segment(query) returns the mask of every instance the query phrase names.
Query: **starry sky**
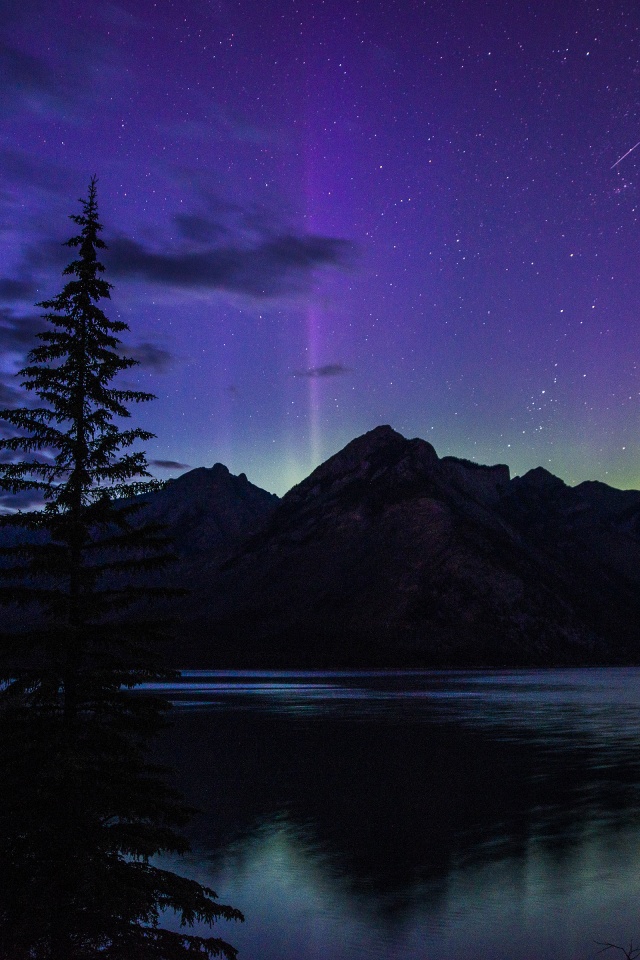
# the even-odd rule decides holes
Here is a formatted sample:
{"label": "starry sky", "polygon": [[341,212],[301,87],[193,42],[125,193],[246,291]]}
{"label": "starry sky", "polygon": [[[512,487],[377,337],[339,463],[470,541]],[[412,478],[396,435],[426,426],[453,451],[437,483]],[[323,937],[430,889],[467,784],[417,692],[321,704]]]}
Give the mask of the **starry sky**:
{"label": "starry sky", "polygon": [[597,478],[619,487],[640,487],[640,145],[640,55],[640,8],[635,0],[427,0],[119,0],[89,4],[75,0],[0,0],[0,401],[21,403],[15,374],[42,323],[35,303],[60,291],[73,214],[95,173],[112,300],[106,311],[130,324],[126,351],[141,361],[128,382],[158,395],[155,402],[136,409],[135,422],[158,435],[145,449],[162,479],[217,461],[279,495],[351,439],[381,423],[433,443],[437,451],[487,463],[507,462],[515,475],[541,464],[571,484]]}

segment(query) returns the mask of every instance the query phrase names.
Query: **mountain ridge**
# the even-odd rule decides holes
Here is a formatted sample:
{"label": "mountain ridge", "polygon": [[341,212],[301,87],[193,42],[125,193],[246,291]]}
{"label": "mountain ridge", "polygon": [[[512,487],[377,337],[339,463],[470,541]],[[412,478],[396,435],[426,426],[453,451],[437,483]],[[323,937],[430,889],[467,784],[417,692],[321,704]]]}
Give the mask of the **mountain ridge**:
{"label": "mountain ridge", "polygon": [[541,467],[512,479],[507,465],[484,466],[452,457],[439,458],[431,444],[419,438],[408,440],[386,425],[353,440],[285,494],[257,529],[235,547],[220,564],[208,567],[208,582],[182,625],[191,640],[182,650],[196,660],[206,656],[226,664],[337,666],[449,665],[472,666],[610,662],[633,659],[637,656],[640,574],[640,493],[615,491],[605,486],[571,488]]}
{"label": "mountain ridge", "polygon": [[223,464],[192,470],[144,498],[140,517],[165,524],[175,546],[176,560],[165,582],[190,589],[188,599],[159,604],[156,614],[175,620],[175,637],[167,652],[177,667],[479,667],[640,662],[640,491],[620,491],[594,480],[570,487],[541,466],[513,479],[507,464],[483,465],[450,456],[439,458],[433,446],[421,438],[407,439],[385,424],[351,441],[280,498],[251,484],[243,473],[234,477]]}

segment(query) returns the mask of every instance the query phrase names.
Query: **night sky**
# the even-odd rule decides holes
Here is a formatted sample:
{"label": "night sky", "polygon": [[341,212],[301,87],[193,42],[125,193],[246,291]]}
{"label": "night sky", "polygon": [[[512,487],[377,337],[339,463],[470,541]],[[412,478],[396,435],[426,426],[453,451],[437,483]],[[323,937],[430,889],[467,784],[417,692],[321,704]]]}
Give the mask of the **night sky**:
{"label": "night sky", "polygon": [[639,405],[640,397],[640,146],[621,159],[640,139],[640,8],[636,1],[384,0],[129,0],[88,4],[77,0],[0,0],[0,361],[2,401],[20,403],[15,373],[41,324],[34,302],[58,293],[69,251],[60,245],[75,229],[68,219],[95,173],[112,300],[104,309],[129,323],[128,351],[143,362],[129,381],[159,398],[135,411],[135,422],[158,434],[146,448],[158,477],[218,461],[280,495],[352,438],[382,423],[432,442],[439,454],[509,464],[516,474],[541,464],[570,483],[596,478],[621,487],[640,487]]}

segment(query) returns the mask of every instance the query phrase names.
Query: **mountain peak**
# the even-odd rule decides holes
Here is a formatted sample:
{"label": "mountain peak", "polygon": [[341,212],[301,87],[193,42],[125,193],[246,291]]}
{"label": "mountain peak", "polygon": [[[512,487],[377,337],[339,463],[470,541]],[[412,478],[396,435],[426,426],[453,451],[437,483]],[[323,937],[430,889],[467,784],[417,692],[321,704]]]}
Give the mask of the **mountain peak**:
{"label": "mountain peak", "polygon": [[344,462],[356,459],[363,460],[380,453],[404,448],[408,441],[404,436],[388,425],[380,425],[351,441],[340,451],[319,468],[339,459]]}
{"label": "mountain peak", "polygon": [[554,489],[559,490],[565,488],[566,484],[561,479],[542,467],[539,466],[530,470],[520,478],[518,478],[520,483],[525,483],[529,486],[544,490],[549,490]]}
{"label": "mountain peak", "polygon": [[422,439],[407,439],[388,425],[381,425],[353,440],[287,494],[257,530],[216,571],[209,565],[201,577],[199,627],[190,633],[216,639],[216,655],[248,666],[443,665],[474,666],[604,662],[629,655],[637,658],[640,641],[640,494],[613,496],[605,489],[575,491],[542,467],[511,480],[507,464],[486,465],[450,456],[439,459],[433,447]]}
{"label": "mountain peak", "polygon": [[396,469],[405,475],[409,472],[420,471],[434,467],[438,462],[437,454],[430,444],[422,440],[408,440],[388,425],[381,425],[353,440],[341,450],[318,467],[304,480],[285,495],[285,502],[297,502],[320,495],[332,495],[355,482],[370,483],[386,471]]}

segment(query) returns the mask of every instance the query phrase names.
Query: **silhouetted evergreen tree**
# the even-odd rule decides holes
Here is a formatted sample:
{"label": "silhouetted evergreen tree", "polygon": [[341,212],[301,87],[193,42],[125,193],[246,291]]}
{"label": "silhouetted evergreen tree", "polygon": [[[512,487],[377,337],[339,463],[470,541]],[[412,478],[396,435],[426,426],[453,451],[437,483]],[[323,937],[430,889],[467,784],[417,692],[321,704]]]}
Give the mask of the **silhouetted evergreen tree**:
{"label": "silhouetted evergreen tree", "polygon": [[156,651],[161,630],[152,617],[144,616],[144,601],[163,591],[145,585],[145,575],[169,561],[163,531],[136,518],[140,503],[132,496],[153,488],[144,454],[133,448],[153,434],[121,425],[131,415],[127,406],[152,399],[150,394],[114,386],[114,378],[137,363],[121,354],[119,336],[128,326],[107,318],[98,303],[110,295],[96,251],[102,248],[94,177],[80,214],[71,216],[80,231],[66,243],[79,253],[63,272],[69,278],[59,295],[42,303],[48,324],[20,373],[23,387],[37,399],[32,405],[0,411],[7,428],[0,444],[5,461],[0,467],[0,486],[14,493],[43,497],[44,509],[4,514],[5,541],[0,550],[0,601],[24,608],[22,628],[5,635],[0,698],[0,762],[3,780],[0,811],[0,958],[7,958],[165,958],[235,956],[235,950],[220,939],[166,931],[157,926],[163,910],[174,909],[187,926],[198,920],[211,924],[219,918],[242,919],[237,910],[216,903],[214,892],[152,864],[154,854],[184,852],[187,844],[176,830],[189,815],[147,756],[149,737],[160,729],[168,704],[159,697],[130,692],[139,683],[170,678]]}

